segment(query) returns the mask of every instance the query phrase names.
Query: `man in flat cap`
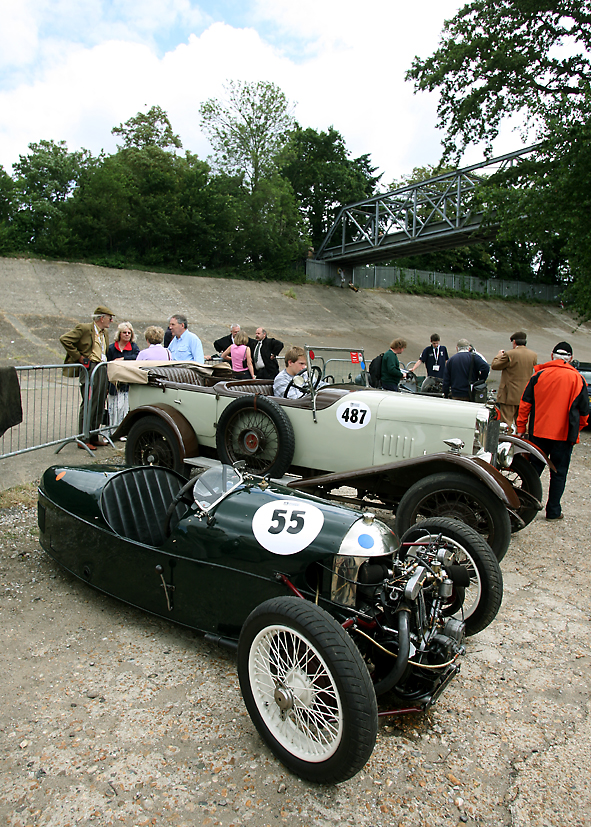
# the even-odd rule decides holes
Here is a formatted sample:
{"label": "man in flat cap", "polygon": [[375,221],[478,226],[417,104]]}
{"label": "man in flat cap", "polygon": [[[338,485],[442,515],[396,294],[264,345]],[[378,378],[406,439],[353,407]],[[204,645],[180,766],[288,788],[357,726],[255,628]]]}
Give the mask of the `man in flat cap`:
{"label": "man in flat cap", "polygon": [[[525,436],[527,430],[529,439],[546,453],[554,467],[550,467],[550,480],[548,498],[546,506],[546,521],[562,520],[561,498],[564,491],[573,447],[579,440],[579,431],[588,423],[589,407],[589,396],[585,380],[572,365],[573,351],[569,342],[559,342],[553,349],[550,361],[537,366],[522,395],[517,418],[517,431],[520,436]],[[530,462],[540,476],[546,465],[531,455]]]}
{"label": "man in flat cap", "polygon": [[[80,388],[82,399],[79,416],[79,433],[83,432],[83,416],[85,400],[85,393],[89,393],[90,410],[89,431],[98,430],[101,426],[108,386],[106,369],[104,368],[95,372],[96,367],[106,360],[106,353],[109,345],[108,330],[114,316],[113,312],[104,305],[96,307],[90,323],[80,323],[73,329],[59,338],[67,354],[65,360],[65,364],[81,364],[87,368],[89,376],[88,387],[86,383],[86,373],[80,370]],[[87,447],[94,451],[100,445],[108,444],[104,438],[95,433],[91,435]]]}
{"label": "man in flat cap", "polygon": [[537,363],[537,353],[527,348],[527,336],[525,332],[519,331],[511,336],[512,349],[508,351],[500,350],[493,359],[491,365],[491,370],[501,370],[501,377],[497,397],[497,404],[503,421],[512,426],[516,420],[518,409],[522,394],[533,372],[534,367]]}

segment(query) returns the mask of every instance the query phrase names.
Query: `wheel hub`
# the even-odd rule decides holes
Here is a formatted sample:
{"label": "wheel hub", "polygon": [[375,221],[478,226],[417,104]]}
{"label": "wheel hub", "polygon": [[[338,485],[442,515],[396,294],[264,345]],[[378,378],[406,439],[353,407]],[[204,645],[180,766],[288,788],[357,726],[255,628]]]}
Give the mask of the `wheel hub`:
{"label": "wheel hub", "polygon": [[281,711],[283,717],[293,707],[293,694],[285,685],[277,685],[274,692],[274,698],[275,702]]}
{"label": "wheel hub", "polygon": [[239,437],[239,443],[244,453],[251,455],[255,454],[263,447],[264,439],[263,433],[259,429],[251,428],[250,429],[242,431]]}

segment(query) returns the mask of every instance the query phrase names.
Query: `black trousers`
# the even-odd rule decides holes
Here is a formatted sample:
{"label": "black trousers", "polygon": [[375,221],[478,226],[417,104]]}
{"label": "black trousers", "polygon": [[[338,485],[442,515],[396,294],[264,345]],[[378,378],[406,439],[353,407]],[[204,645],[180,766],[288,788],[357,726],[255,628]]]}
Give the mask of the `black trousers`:
{"label": "black trousers", "polygon": [[[546,517],[555,518],[561,516],[561,498],[564,492],[570,461],[572,455],[573,445],[569,442],[529,436],[530,441],[543,450],[555,466],[555,471],[550,470],[550,480],[548,498],[546,506]],[[546,465],[531,455],[530,462],[540,476]]]}
{"label": "black trousers", "polygon": [[[96,368],[104,363],[91,362],[89,370],[89,381],[88,388],[86,388],[86,375],[84,371],[80,371],[80,389],[82,400],[79,413],[79,433],[83,433],[83,415],[86,398],[87,393],[90,410],[89,429],[91,432],[99,429],[102,425],[108,386],[106,364],[98,370]],[[90,436],[90,443],[98,442],[96,434]]]}

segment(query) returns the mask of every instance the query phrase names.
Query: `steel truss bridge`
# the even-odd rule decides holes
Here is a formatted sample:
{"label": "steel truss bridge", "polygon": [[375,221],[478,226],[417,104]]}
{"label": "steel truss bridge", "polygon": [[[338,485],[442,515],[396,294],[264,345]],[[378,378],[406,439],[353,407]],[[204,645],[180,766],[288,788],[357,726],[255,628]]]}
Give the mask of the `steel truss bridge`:
{"label": "steel truss bridge", "polygon": [[475,200],[476,188],[489,177],[519,163],[520,159],[536,150],[539,144],[448,173],[343,207],[314,258],[328,263],[353,265],[367,264],[422,253],[427,253],[489,240],[495,236],[498,226],[490,220],[483,226],[483,212]]}

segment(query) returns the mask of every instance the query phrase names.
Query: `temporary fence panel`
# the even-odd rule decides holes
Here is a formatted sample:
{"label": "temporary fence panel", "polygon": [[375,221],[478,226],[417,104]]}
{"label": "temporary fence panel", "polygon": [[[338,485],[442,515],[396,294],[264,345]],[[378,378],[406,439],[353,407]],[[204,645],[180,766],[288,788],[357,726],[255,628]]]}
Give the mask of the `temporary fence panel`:
{"label": "temporary fence panel", "polygon": [[[73,376],[64,375],[64,365],[20,366],[15,368],[19,382],[23,417],[22,422],[6,431],[0,438],[0,459],[46,447],[62,444],[78,439],[86,441],[89,437],[88,420],[89,411],[88,372],[84,366],[80,365],[65,370],[79,375]],[[80,375],[85,388],[82,430],[79,423],[80,406],[82,399],[80,389],[81,384]],[[106,364],[98,366],[95,372],[106,369]]]}

